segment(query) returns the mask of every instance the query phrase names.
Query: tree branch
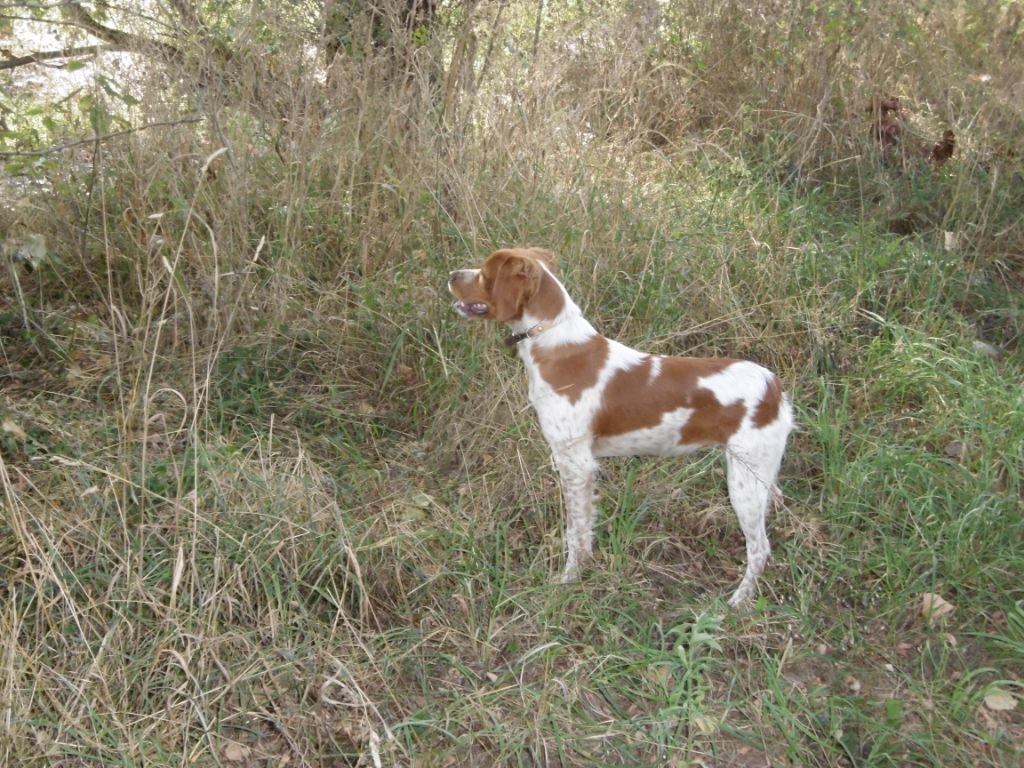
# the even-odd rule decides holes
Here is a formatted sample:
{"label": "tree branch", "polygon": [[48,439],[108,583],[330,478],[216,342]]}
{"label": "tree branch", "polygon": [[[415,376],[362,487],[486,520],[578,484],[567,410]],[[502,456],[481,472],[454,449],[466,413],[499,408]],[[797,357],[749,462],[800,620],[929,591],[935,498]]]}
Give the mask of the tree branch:
{"label": "tree branch", "polygon": [[160,52],[167,60],[180,63],[184,60],[184,54],[176,47],[166,43],[108,27],[99,22],[76,0],[64,0],[60,9],[69,22],[83,29],[99,39],[121,50],[144,52],[155,50]]}
{"label": "tree branch", "polygon": [[93,55],[102,52],[122,50],[114,46],[91,45],[59,50],[36,52],[23,56],[0,60],[0,70],[13,69],[22,66],[58,59],[72,58],[85,55]]}

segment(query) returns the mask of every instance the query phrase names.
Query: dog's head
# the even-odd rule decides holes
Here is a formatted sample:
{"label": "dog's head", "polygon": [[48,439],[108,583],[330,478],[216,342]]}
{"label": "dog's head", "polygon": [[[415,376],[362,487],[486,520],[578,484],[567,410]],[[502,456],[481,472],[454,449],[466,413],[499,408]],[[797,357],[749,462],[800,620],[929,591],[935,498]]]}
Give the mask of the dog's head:
{"label": "dog's head", "polygon": [[554,254],[539,248],[515,248],[499,250],[491,254],[478,269],[453,270],[448,279],[449,289],[456,298],[455,311],[467,318],[493,319],[507,323],[522,319],[525,313],[536,319],[550,319],[556,317],[562,306],[562,290],[553,276]]}

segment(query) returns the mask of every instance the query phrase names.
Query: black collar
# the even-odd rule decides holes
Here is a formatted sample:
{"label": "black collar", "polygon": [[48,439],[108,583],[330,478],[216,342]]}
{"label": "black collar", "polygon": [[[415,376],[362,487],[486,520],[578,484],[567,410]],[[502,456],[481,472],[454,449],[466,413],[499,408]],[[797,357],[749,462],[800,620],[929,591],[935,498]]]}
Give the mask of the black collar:
{"label": "black collar", "polygon": [[503,340],[503,342],[507,347],[512,348],[516,347],[519,343],[525,340],[535,338],[550,327],[543,324],[538,324],[525,331],[513,334]]}

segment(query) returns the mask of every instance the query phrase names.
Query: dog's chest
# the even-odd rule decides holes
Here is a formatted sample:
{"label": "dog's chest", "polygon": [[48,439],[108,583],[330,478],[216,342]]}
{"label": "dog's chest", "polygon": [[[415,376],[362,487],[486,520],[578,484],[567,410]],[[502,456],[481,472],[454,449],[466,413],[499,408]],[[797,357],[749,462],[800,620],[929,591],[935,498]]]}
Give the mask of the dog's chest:
{"label": "dog's chest", "polygon": [[551,382],[545,379],[537,365],[527,359],[526,366],[528,381],[528,395],[545,438],[552,446],[590,436],[593,417],[600,405],[603,382],[597,381],[584,389],[565,382]]}

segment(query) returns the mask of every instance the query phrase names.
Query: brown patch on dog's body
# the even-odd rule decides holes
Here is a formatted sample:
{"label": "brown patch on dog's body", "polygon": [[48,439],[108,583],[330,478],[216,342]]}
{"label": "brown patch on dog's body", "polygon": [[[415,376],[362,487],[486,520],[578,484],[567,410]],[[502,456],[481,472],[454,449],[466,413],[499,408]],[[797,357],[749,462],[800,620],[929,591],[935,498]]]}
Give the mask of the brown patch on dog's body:
{"label": "brown patch on dog's body", "polygon": [[681,431],[680,445],[723,445],[737,430],[746,412],[746,406],[740,401],[727,406],[720,403],[711,391],[703,388],[698,390],[693,394],[688,407],[695,409]]}
{"label": "brown patch on dog's body", "polygon": [[772,424],[778,416],[783,395],[780,382],[776,376],[772,376],[768,382],[765,392],[754,413],[752,422],[755,427],[762,428]]}
{"label": "brown patch on dog's body", "polygon": [[693,414],[681,430],[680,444],[722,444],[737,430],[745,413],[745,407],[741,401],[727,406],[720,403],[713,392],[698,385],[699,380],[717,373],[736,362],[728,359],[662,357],[659,376],[650,380],[654,358],[647,356],[637,365],[620,371],[612,376],[605,388],[603,402],[591,423],[594,437],[610,437],[657,426],[666,414],[681,408],[693,409]]}
{"label": "brown patch on dog's body", "polygon": [[606,338],[597,335],[582,343],[561,345],[557,347],[544,347],[536,346],[530,351],[543,380],[548,383],[554,391],[568,398],[571,404],[575,404],[585,391],[595,386],[608,357],[608,342]]}

